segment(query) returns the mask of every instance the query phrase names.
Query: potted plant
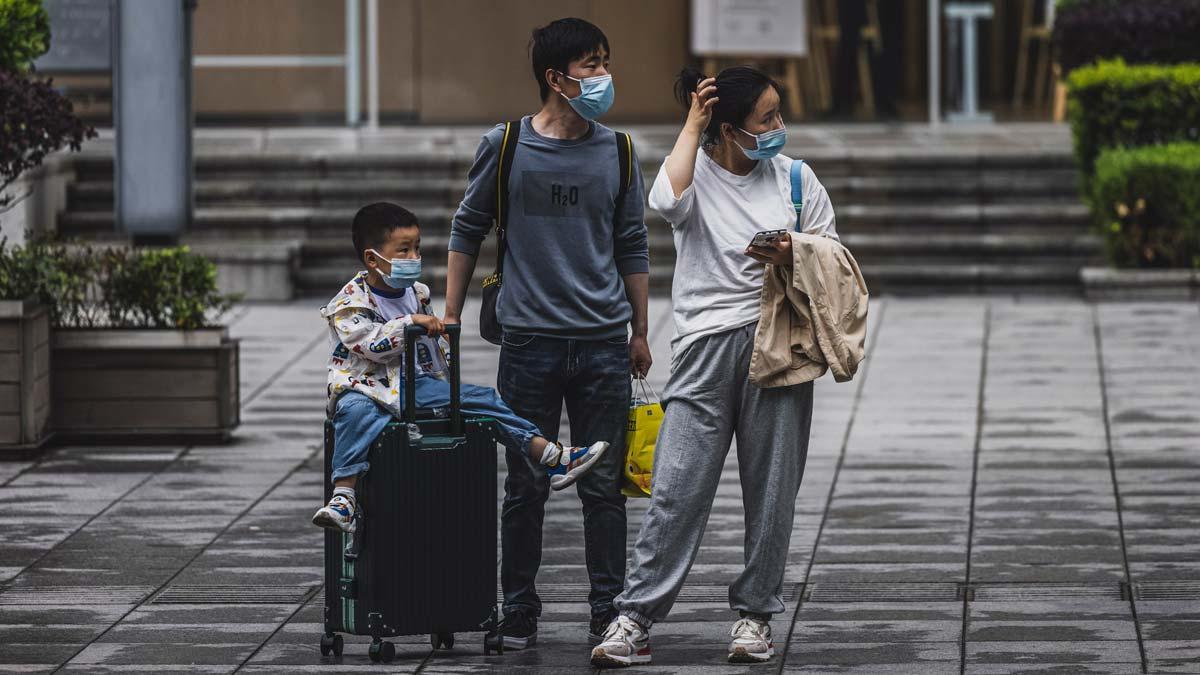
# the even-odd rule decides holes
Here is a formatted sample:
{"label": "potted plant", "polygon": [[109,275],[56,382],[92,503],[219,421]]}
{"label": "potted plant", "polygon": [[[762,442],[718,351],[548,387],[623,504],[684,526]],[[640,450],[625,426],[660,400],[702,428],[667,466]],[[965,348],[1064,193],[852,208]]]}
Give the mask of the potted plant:
{"label": "potted plant", "polygon": [[64,249],[63,257],[76,273],[86,278],[83,292],[65,296],[60,319],[51,336],[53,428],[57,434],[76,441],[103,442],[134,440],[206,442],[227,440],[239,421],[238,343],[218,321],[236,298],[217,292],[215,264],[185,248],[139,249],[115,247]]}

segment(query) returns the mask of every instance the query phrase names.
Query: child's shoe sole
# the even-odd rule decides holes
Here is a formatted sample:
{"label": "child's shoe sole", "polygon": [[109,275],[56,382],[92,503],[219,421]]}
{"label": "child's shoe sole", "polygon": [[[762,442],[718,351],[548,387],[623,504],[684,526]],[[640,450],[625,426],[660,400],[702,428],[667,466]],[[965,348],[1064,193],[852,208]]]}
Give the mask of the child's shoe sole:
{"label": "child's shoe sole", "polygon": [[325,509],[321,509],[313,516],[312,521],[313,524],[326,529],[330,529],[348,533],[353,533],[355,530],[355,521],[351,520],[347,527],[340,522],[328,513]]}
{"label": "child's shoe sole", "polygon": [[564,489],[575,483],[578,479],[587,473],[603,456],[610,446],[607,442],[599,442],[590,446],[596,450],[589,450],[589,455],[583,464],[571,470],[564,474],[552,476],[550,480],[551,488],[556,491]]}

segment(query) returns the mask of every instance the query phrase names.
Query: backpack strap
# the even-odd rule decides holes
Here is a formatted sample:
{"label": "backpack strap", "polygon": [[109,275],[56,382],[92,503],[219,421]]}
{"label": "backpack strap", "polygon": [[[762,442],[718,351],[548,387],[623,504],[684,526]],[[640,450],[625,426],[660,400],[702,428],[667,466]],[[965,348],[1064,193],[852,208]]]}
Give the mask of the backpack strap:
{"label": "backpack strap", "polygon": [[802,170],[804,162],[802,159],[795,159],[792,163],[790,172],[791,194],[791,200],[797,216],[796,225],[796,230],[800,231],[802,226],[801,217],[803,206],[803,181]]}
{"label": "backpack strap", "polygon": [[498,240],[496,274],[501,273],[506,249],[509,203],[509,179],[519,139],[522,124],[521,120],[506,122],[497,170],[496,211],[495,217]]}
{"label": "backpack strap", "polygon": [[620,178],[619,190],[616,202],[618,213],[631,184],[633,172],[632,161],[633,154],[632,141],[629,134],[622,132],[615,132],[616,138]]}

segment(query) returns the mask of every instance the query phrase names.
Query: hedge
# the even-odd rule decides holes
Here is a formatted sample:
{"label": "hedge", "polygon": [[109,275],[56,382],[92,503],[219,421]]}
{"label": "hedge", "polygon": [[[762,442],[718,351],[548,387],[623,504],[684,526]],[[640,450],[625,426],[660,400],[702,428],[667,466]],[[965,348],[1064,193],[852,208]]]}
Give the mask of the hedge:
{"label": "hedge", "polygon": [[1106,150],[1098,157],[1091,199],[1093,210],[1107,242],[1110,259],[1118,267],[1191,267],[1200,269],[1200,143],[1175,143],[1166,145]]}
{"label": "hedge", "polygon": [[1069,91],[1068,114],[1074,138],[1075,150],[1083,179],[1084,194],[1090,193],[1089,185],[1096,158],[1104,148],[1161,144],[1170,142],[1200,140],[1200,64],[1183,64],[1170,66],[1142,65],[1131,66],[1119,59],[1077,69],[1068,78]]}
{"label": "hedge", "polygon": [[1058,61],[1067,72],[1102,59],[1122,58],[1129,63],[1154,63],[1167,64],[1200,61],[1200,0],[1059,0],[1054,25],[1053,42]]}
{"label": "hedge", "polygon": [[40,0],[0,0],[0,70],[27,71],[34,60],[48,51],[50,40],[50,28],[49,17]]}

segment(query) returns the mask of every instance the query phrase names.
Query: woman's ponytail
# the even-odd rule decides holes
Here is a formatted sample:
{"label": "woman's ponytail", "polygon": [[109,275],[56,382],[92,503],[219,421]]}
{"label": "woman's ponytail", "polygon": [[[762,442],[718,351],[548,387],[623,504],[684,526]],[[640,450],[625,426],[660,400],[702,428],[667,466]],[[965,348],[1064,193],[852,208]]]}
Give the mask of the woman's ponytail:
{"label": "woman's ponytail", "polygon": [[686,109],[690,108],[691,104],[691,94],[696,92],[696,89],[699,83],[708,77],[697,69],[689,66],[683,68],[680,72],[675,82],[674,91],[676,100]]}

